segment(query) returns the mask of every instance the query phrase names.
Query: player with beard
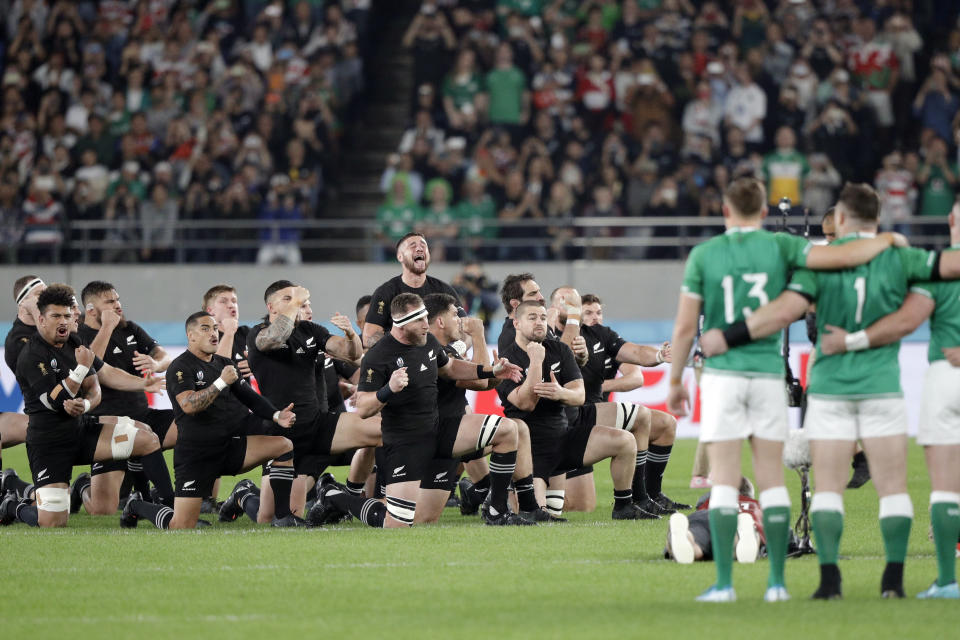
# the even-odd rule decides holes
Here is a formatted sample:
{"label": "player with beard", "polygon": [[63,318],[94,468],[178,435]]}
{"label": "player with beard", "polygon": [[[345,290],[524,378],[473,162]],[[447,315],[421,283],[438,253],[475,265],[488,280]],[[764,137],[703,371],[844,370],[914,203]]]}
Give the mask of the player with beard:
{"label": "player with beard", "polygon": [[[351,413],[333,414],[322,410],[318,397],[315,370],[318,353],[324,351],[336,357],[351,360],[359,359],[362,351],[359,337],[350,329],[351,338],[333,336],[323,327],[311,322],[298,321],[299,310],[310,298],[309,290],[282,279],[267,287],[264,297],[268,312],[266,321],[252,328],[248,338],[248,352],[251,371],[257,379],[262,395],[281,406],[292,401],[299,422],[288,434],[294,445],[293,454],[273,461],[270,470],[270,487],[274,495],[274,525],[279,526],[305,526],[305,522],[290,511],[290,496],[295,470],[305,476],[308,456],[336,454],[353,449],[381,444],[379,418],[365,420]],[[332,320],[349,328],[349,319],[338,314]],[[302,509],[304,504],[298,503],[297,508]]]}
{"label": "player with beard", "polygon": [[583,405],[585,395],[582,375],[570,348],[558,340],[547,340],[548,316],[546,308],[537,301],[525,301],[515,308],[516,340],[502,355],[527,370],[522,383],[505,381],[496,388],[507,416],[525,420],[530,430],[535,482],[539,502],[545,494],[546,484],[551,477],[611,457],[611,474],[613,478],[615,503],[612,513],[614,519],[638,519],[643,515],[633,502],[632,484],[637,448],[635,436],[628,431],[595,425],[593,420],[568,426],[565,407]]}
{"label": "player with beard", "polygon": [[[241,377],[230,359],[217,354],[219,339],[215,319],[204,310],[188,316],[185,326],[189,348],[171,363],[166,376],[180,434],[174,449],[174,466],[178,492],[172,509],[131,497],[120,518],[122,527],[136,527],[139,519],[146,519],[161,529],[194,528],[198,522],[203,496],[209,495],[216,477],[243,473],[270,459],[284,456],[292,451],[292,443],[285,437],[246,434],[265,430],[254,422],[269,421],[287,430],[297,421],[291,404],[280,411],[251,388]],[[256,514],[258,500],[251,492],[243,492],[229,508]]]}
{"label": "player with beard", "polygon": [[517,428],[514,421],[496,416],[472,414],[440,419],[437,402],[437,382],[440,375],[452,380],[505,379],[519,380],[521,372],[517,366],[502,358],[491,367],[449,358],[440,343],[429,331],[426,308],[421,298],[415,294],[401,293],[391,301],[391,331],[366,353],[361,364],[361,377],[357,401],[358,413],[366,417],[381,412],[387,470],[386,505],[376,500],[351,496],[334,485],[321,490],[320,502],[311,513],[311,520],[320,521],[348,511],[372,527],[395,528],[409,526],[417,521],[417,500],[422,481],[438,459],[449,465],[461,456],[491,447],[491,501],[485,522],[492,525],[519,525],[532,524],[507,510],[507,487],[515,469],[517,457]]}
{"label": "player with beard", "polygon": [[158,438],[143,424],[126,417],[106,416],[96,418],[86,415],[100,403],[100,391],[93,352],[82,345],[74,349],[68,343],[73,325],[73,290],[65,286],[51,285],[37,297],[38,323],[37,331],[20,351],[17,364],[17,379],[25,398],[25,411],[30,421],[27,436],[27,452],[35,483],[36,506],[7,497],[0,508],[0,522],[8,524],[14,517],[32,526],[66,526],[70,510],[70,495],[67,489],[73,465],[127,458],[132,455],[141,456],[146,472],[159,483],[159,474],[167,471]]}
{"label": "player with beard", "polygon": [[[516,308],[524,301],[533,301],[545,304],[540,287],[531,273],[509,274],[503,281],[500,292],[501,300],[507,315],[498,338],[498,350],[502,352],[515,342],[516,330],[514,322]],[[565,303],[567,315],[561,331],[555,331],[552,326],[548,326],[546,340],[558,339],[571,347],[578,365],[583,366],[588,355],[585,344],[579,333],[581,300],[575,289],[570,289]],[[548,312],[550,318],[555,318],[555,312],[551,307]]]}
{"label": "player with beard", "polygon": [[[19,305],[21,317],[29,322],[22,321],[19,316],[9,337],[5,356],[18,356],[22,349],[36,333],[36,324],[34,318],[40,316],[36,306],[36,299],[47,286],[34,276],[26,276],[17,281],[22,285],[14,293],[24,292]],[[145,378],[127,373],[103,362],[99,357],[95,357],[91,368],[97,375],[102,387],[131,392],[154,393],[163,391],[166,382],[161,378],[150,376]],[[22,481],[13,469],[7,469],[0,476],[0,497],[11,491],[20,499],[33,499],[33,485]],[[92,500],[88,491],[83,491],[88,485],[89,474],[84,473],[77,478],[80,482],[78,491],[71,494],[71,512],[76,513],[81,505],[85,505],[89,512],[101,512],[105,509],[98,500]],[[17,422],[23,421],[22,431],[25,438],[27,416],[19,414],[3,414],[0,418],[0,429],[6,429],[3,443],[5,447],[16,444],[15,436],[19,431]],[[71,331],[65,346],[75,349],[83,344],[77,333],[81,311],[73,289],[67,285],[59,284],[71,297]],[[12,423],[15,429],[8,429]]]}
{"label": "player with beard", "polygon": [[[636,374],[614,388],[618,391],[630,391],[643,385],[641,366],[654,367],[671,360],[670,343],[665,341],[658,349],[625,341],[615,332],[602,324],[602,308],[599,298],[593,295],[584,295],[582,309],[584,319],[580,331],[590,355],[587,364],[581,367],[586,393],[585,405],[579,409],[579,417],[568,408],[568,417],[572,423],[594,413],[601,424],[613,424],[602,421],[613,418],[619,421],[633,411],[635,418],[638,449],[633,486],[634,500],[645,512],[655,515],[666,515],[691,506],[673,501],[662,493],[662,478],[669,459],[676,433],[676,419],[664,412],[629,403],[608,403],[610,380],[620,382],[623,378],[616,379],[618,366],[638,367]],[[582,468],[567,474],[566,491],[572,494],[574,503],[580,502],[584,492],[595,494],[592,472],[589,468]],[[552,304],[557,311],[559,324],[564,322],[566,287],[560,287],[551,296]]]}
{"label": "player with beard", "polygon": [[[78,334],[83,343],[108,364],[132,375],[144,376],[165,371],[170,359],[165,350],[137,324],[126,319],[115,286],[103,281],[92,281],[85,286],[81,293],[81,301],[85,309],[84,322],[79,328]],[[123,462],[95,463],[91,468],[91,478],[79,477],[71,492],[82,496],[89,482],[91,502],[86,506],[94,508],[93,515],[104,515],[114,513],[118,505],[122,482],[127,471],[133,475],[134,484],[143,495],[149,495],[149,486],[139,460],[133,459]],[[177,429],[173,421],[173,410],[150,409],[146,396],[142,392],[120,391],[104,387],[100,405],[92,414],[99,416],[110,415],[125,416],[148,425],[157,435],[163,449],[173,448],[177,437]],[[157,486],[159,501],[170,507],[173,502],[173,488],[169,479]]]}
{"label": "player with beard", "polygon": [[[475,482],[465,478],[458,483],[463,497],[459,505],[463,515],[475,514],[489,493],[491,479],[485,455],[489,451],[478,451],[453,461],[435,460],[432,467],[422,479],[417,501],[418,506],[416,522],[435,522],[446,504],[449,491],[457,485],[461,462]],[[476,318],[462,318],[458,316],[457,300],[447,294],[431,294],[424,299],[430,333],[438,340],[449,358],[464,361],[465,339],[471,339],[474,346],[471,363],[485,366],[490,360],[486,345],[482,322]],[[466,390],[483,391],[496,387],[496,380],[457,381],[439,377],[437,381],[437,402],[440,421],[458,420],[471,411],[466,398]],[[532,463],[529,444],[529,431],[522,422],[516,421],[518,431],[517,461],[514,476],[518,497],[521,496],[520,482],[528,480],[530,501],[521,501],[521,515],[530,520],[549,521],[551,517],[537,507],[532,490]]]}
{"label": "player with beard", "polygon": [[446,293],[459,300],[457,293],[450,285],[426,273],[430,263],[430,253],[426,239],[422,234],[414,232],[406,235],[397,243],[397,259],[402,267],[402,273],[379,286],[373,294],[362,331],[363,346],[368,349],[379,340],[390,330],[392,323],[390,310],[392,299],[400,293],[412,293],[421,297],[434,293]]}

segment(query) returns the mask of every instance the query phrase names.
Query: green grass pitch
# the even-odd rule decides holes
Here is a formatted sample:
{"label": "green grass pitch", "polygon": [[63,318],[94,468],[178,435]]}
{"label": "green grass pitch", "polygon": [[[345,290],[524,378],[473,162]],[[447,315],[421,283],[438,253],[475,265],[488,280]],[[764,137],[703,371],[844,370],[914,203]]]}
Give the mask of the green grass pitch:
{"label": "green grass pitch", "polygon": [[[571,514],[567,525],[494,529],[449,508],[439,525],[400,531],[371,530],[354,522],[324,530],[274,530],[243,520],[201,531],[161,532],[143,522],[137,530],[120,530],[117,517],[74,516],[67,530],[36,531],[19,524],[0,529],[0,636],[4,638],[446,638],[760,638],[956,638],[960,616],[955,601],[924,602],[913,598],[935,578],[933,548],[927,537],[929,485],[920,448],[911,443],[909,482],[916,512],[906,571],[907,601],[883,601],[878,596],[884,553],[877,523],[877,500],[872,484],[846,494],[846,528],[841,549],[845,599],[840,602],[809,602],[819,574],[814,556],[788,561],[788,586],[794,599],[787,603],[763,604],[767,562],[735,567],[736,604],[697,604],[692,599],[713,582],[712,563],[681,566],[661,559],[667,522],[612,522],[609,517],[612,494],[607,468],[598,466],[599,509],[593,514]],[[670,497],[692,503],[699,493],[687,488],[695,443],[679,441],[663,484]],[[4,463],[29,476],[23,446],[4,451]],[[800,490],[796,472],[786,471],[796,516]],[[221,499],[233,483],[225,478]]]}

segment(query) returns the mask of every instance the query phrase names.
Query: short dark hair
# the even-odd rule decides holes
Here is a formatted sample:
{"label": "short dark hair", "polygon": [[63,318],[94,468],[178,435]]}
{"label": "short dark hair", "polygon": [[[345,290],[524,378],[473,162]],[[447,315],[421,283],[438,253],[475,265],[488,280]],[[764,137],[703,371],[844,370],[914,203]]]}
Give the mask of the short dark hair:
{"label": "short dark hair", "polygon": [[519,317],[521,314],[523,309],[530,307],[545,307],[544,303],[537,301],[531,300],[521,301],[516,310],[516,317]]}
{"label": "short dark hair", "polygon": [[13,296],[15,300],[24,286],[34,280],[39,279],[39,277],[35,275],[25,275],[15,281],[13,289]]}
{"label": "short dark hair", "polygon": [[193,326],[197,324],[201,318],[208,317],[212,317],[211,314],[205,311],[197,311],[188,316],[185,322],[185,331],[189,332]]}
{"label": "short dark hair", "polygon": [[762,182],[753,176],[742,176],[733,180],[724,192],[724,197],[740,216],[751,217],[761,214],[765,205],[765,190]]}
{"label": "short dark hair", "polygon": [[408,239],[412,237],[418,237],[422,238],[425,242],[427,241],[426,237],[420,232],[409,232],[402,237],[396,244],[396,250],[399,250],[400,246]]}
{"label": "short dark hair", "polygon": [[74,303],[75,293],[73,289],[67,285],[58,283],[49,285],[38,297],[37,304],[40,313],[44,314],[47,307],[52,306],[61,306],[71,308]]}
{"label": "short dark hair", "polygon": [[821,225],[829,219],[832,220],[834,216],[836,208],[835,206],[830,206],[824,214],[821,219]]}
{"label": "short dark hair", "polygon": [[603,305],[602,301],[597,295],[593,294],[585,294],[581,296],[581,301],[582,305],[593,304],[598,304]]}
{"label": "short dark hair", "polygon": [[852,217],[865,222],[877,222],[880,208],[880,200],[875,190],[866,183],[847,183],[841,191],[838,202],[843,204],[845,209]]}
{"label": "short dark hair", "polygon": [[501,300],[508,315],[513,312],[510,302],[513,299],[522,300],[523,294],[522,282],[533,280],[535,279],[532,273],[525,272],[518,274],[510,274],[504,280],[501,286],[500,292]]}
{"label": "short dark hair", "polygon": [[452,295],[444,293],[435,293],[427,295],[423,298],[423,302],[427,310],[428,316],[428,321],[432,322],[438,315],[448,310],[452,306],[457,308],[457,301]]}
{"label": "short dark hair", "polygon": [[359,313],[360,310],[365,306],[370,304],[372,300],[372,295],[364,295],[359,298],[356,304],[355,313]]}
{"label": "short dark hair", "polygon": [[404,315],[407,310],[412,307],[418,307],[422,305],[423,301],[419,295],[411,293],[400,293],[393,298],[390,306],[391,316],[399,316]]}
{"label": "short dark hair", "polygon": [[90,282],[82,289],[81,296],[81,301],[83,305],[87,305],[93,297],[97,297],[103,294],[115,289],[114,285],[108,282],[95,280]]}
{"label": "short dark hair", "polygon": [[264,292],[264,302],[266,303],[270,297],[280,290],[291,287],[296,286],[294,283],[288,280],[278,280],[269,285]]}
{"label": "short dark hair", "polygon": [[202,308],[200,309],[205,311],[213,300],[222,293],[231,292],[236,293],[236,289],[232,285],[226,284],[219,284],[212,287],[206,291],[203,297]]}

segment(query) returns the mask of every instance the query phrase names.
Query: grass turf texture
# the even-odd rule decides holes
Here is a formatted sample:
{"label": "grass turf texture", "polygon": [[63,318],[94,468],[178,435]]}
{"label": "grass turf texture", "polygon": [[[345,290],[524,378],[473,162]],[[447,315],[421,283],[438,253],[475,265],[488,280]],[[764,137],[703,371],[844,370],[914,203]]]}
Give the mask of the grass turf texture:
{"label": "grass turf texture", "polygon": [[[916,512],[906,568],[907,601],[884,601],[879,598],[879,582],[884,560],[877,518],[877,499],[872,484],[845,494],[846,520],[840,563],[844,579],[844,602],[809,602],[819,576],[815,555],[788,561],[787,576],[792,602],[763,604],[767,561],[735,566],[734,578],[739,600],[736,604],[699,604],[692,599],[713,582],[713,563],[680,566],[662,559],[667,521],[615,522],[610,519],[612,492],[607,466],[597,465],[598,510],[591,514],[566,514],[572,521],[563,525],[499,528],[481,526],[478,517],[463,518],[455,508],[446,510],[440,524],[403,531],[372,530],[354,521],[328,530],[273,530],[245,519],[200,531],[162,532],[143,522],[137,530],[120,530],[117,517],[72,516],[67,530],[40,531],[18,524],[0,529],[0,557],[5,588],[0,595],[0,622],[3,638],[168,637],[240,638],[291,637],[304,633],[326,637],[671,637],[749,637],[757,632],[779,638],[888,637],[954,637],[958,618],[955,602],[915,600],[915,594],[929,586],[936,573],[932,544],[927,540],[929,486],[920,447],[910,444],[909,485]],[[666,494],[692,504],[700,492],[687,488],[695,442],[679,441],[664,480]],[[23,446],[4,451],[4,465],[29,478]],[[800,483],[795,472],[785,471],[797,516]],[[224,478],[221,500],[234,484]],[[342,481],[346,470],[333,470]]]}

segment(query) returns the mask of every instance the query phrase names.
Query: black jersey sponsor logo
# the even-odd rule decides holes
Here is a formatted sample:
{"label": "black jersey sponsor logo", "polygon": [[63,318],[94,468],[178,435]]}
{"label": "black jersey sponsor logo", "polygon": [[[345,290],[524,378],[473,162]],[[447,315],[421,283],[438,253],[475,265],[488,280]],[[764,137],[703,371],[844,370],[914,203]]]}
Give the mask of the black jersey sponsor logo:
{"label": "black jersey sponsor logo", "polygon": [[372,381],[373,373],[374,373],[373,369],[368,369],[367,371],[366,382],[371,383]]}
{"label": "black jersey sponsor logo", "polygon": [[402,368],[402,367],[406,366],[402,357],[398,357],[396,360],[397,366]]}
{"label": "black jersey sponsor logo", "polygon": [[379,301],[378,305],[377,312],[379,315],[383,315],[384,311],[384,301]]}
{"label": "black jersey sponsor logo", "polygon": [[550,365],[550,369],[553,371],[559,371],[561,364],[560,362],[553,363],[555,364]]}
{"label": "black jersey sponsor logo", "polygon": [[428,371],[428,367],[425,364],[421,364],[420,370],[421,372],[425,371]]}
{"label": "black jersey sponsor logo", "polygon": [[242,355],[239,353],[238,353],[234,356],[236,360],[242,360]]}
{"label": "black jersey sponsor logo", "polygon": [[126,339],[127,344],[133,344],[135,341],[135,336],[131,335],[128,335]]}
{"label": "black jersey sponsor logo", "polygon": [[57,361],[54,357],[52,360],[51,358],[50,364],[52,368],[57,369]]}
{"label": "black jersey sponsor logo", "polygon": [[119,347],[115,347],[112,352],[114,354],[118,354],[122,353],[122,351]]}
{"label": "black jersey sponsor logo", "polygon": [[303,348],[302,347],[298,347],[295,353],[298,354],[305,354],[305,352]]}
{"label": "black jersey sponsor logo", "polygon": [[314,343],[314,337],[310,336],[305,342],[305,344],[309,347],[307,348],[315,346],[313,343]]}
{"label": "black jersey sponsor logo", "polygon": [[599,353],[605,350],[603,345],[602,342],[599,342],[594,345],[593,350],[594,353]]}
{"label": "black jersey sponsor logo", "polygon": [[204,379],[204,375],[202,370],[198,371],[197,372],[196,377],[198,378],[196,379],[201,381]]}
{"label": "black jersey sponsor logo", "polygon": [[177,381],[181,383],[183,382],[183,372],[178,370],[176,373]]}

